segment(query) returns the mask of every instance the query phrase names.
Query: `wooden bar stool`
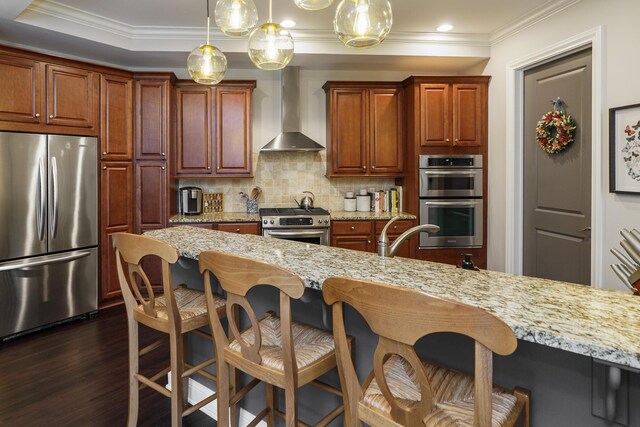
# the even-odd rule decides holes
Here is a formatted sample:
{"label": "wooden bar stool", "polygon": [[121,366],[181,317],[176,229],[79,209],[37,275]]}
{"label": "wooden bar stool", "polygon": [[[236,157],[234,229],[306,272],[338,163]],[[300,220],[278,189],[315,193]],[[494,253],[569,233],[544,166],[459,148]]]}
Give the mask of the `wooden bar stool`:
{"label": "wooden bar stool", "polygon": [[[517,347],[516,335],[504,322],[482,309],[398,287],[341,277],[328,278],[323,285],[324,300],[333,306],[334,337],[336,342],[345,409],[345,426],[360,426],[364,422],[373,426],[449,426],[472,425],[477,427],[514,426],[521,417],[525,426],[529,426],[529,392],[523,389],[511,391],[492,385],[492,352],[503,355],[511,354]],[[451,332],[469,336],[475,340],[475,377],[445,367],[420,360],[413,347],[418,338],[437,332]],[[373,370],[362,386],[358,381],[345,334],[343,303],[350,305],[364,317],[374,333],[379,334],[379,341],[373,357]]]}
{"label": "wooden bar stool", "polygon": [[[178,260],[179,255],[176,249],[167,244],[145,236],[123,233],[118,233],[113,236],[113,243],[116,255],[119,281],[125,303],[128,321],[130,377],[128,427],[137,425],[139,390],[147,386],[171,399],[171,425],[175,427],[182,425],[182,419],[218,397],[215,393],[187,409],[185,380],[196,373],[216,382],[217,377],[202,369],[216,363],[215,357],[194,366],[184,362],[187,332],[191,332],[213,341],[212,336],[197,329],[210,324],[204,292],[181,285],[173,289],[169,266]],[[162,345],[168,338],[170,349],[170,366],[150,377],[143,376],[139,371],[139,358]],[[146,256],[159,257],[162,263],[163,295],[156,296],[145,273],[141,267],[141,259]],[[168,335],[140,350],[138,343],[138,322]],[[225,317],[225,299],[211,296],[215,310],[212,316]],[[155,381],[166,375],[171,370],[171,392]],[[146,299],[142,294],[139,286],[140,280],[148,293]]]}
{"label": "wooden bar stool", "polygon": [[[277,415],[285,418],[287,426],[308,425],[298,421],[296,399],[298,388],[308,383],[340,397],[342,392],[316,379],[336,367],[335,345],[332,334],[328,331],[291,321],[290,298],[300,299],[304,292],[304,283],[301,278],[285,269],[259,261],[240,256],[210,251],[199,254],[200,271],[205,275],[205,290],[210,293],[210,273],[214,274],[227,294],[227,315],[230,337],[226,335],[218,318],[212,315],[211,322],[220,366],[218,384],[218,426],[229,426],[228,412],[245,394],[261,381],[266,382],[267,398],[267,407],[259,413],[249,425],[253,426],[266,416],[268,426],[273,426]],[[251,289],[259,285],[269,285],[278,289],[280,297],[280,317],[270,311],[259,321],[246,296]],[[255,378],[237,393],[228,379],[234,376],[237,369]],[[242,307],[248,315],[251,323],[249,328],[240,333],[237,320],[238,307]],[[286,412],[278,411],[275,399],[274,386],[284,389]],[[315,425],[325,426],[344,411],[343,405],[339,405]],[[350,346],[350,338],[345,338],[346,345]]]}

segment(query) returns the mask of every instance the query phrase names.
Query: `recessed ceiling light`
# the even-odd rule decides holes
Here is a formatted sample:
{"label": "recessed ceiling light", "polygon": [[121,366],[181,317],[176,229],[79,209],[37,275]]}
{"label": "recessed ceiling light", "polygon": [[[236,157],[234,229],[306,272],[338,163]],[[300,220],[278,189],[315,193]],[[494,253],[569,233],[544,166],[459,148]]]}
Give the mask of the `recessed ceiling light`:
{"label": "recessed ceiling light", "polygon": [[453,26],[449,24],[445,24],[438,26],[437,29],[438,32],[447,32],[453,29]]}
{"label": "recessed ceiling light", "polygon": [[287,28],[291,28],[295,26],[296,24],[296,22],[290,19],[284,19],[280,24],[282,27]]}

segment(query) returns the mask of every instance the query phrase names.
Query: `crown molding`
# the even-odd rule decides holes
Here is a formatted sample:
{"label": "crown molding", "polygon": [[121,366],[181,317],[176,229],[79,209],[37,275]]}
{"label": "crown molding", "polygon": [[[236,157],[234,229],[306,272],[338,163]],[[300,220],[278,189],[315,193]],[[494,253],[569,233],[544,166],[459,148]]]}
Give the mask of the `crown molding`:
{"label": "crown molding", "polygon": [[492,46],[501,42],[542,21],[580,2],[582,0],[549,0],[549,1],[521,16],[515,20],[491,32],[488,37]]}
{"label": "crown molding", "polygon": [[[15,21],[52,30],[133,51],[189,51],[195,44],[203,42],[206,27],[155,26],[135,26],[60,3],[53,0],[37,2],[28,7]],[[402,32],[391,32],[383,44],[374,50],[375,54],[459,56],[488,57],[490,44],[489,36],[481,34],[455,34]],[[295,29],[291,31],[296,44],[296,50],[305,53],[359,54],[372,55],[374,51],[369,49],[356,50],[344,48],[332,30],[315,30]],[[211,32],[211,41],[224,51],[231,52],[246,52],[247,39],[231,39],[223,35],[216,27]]]}

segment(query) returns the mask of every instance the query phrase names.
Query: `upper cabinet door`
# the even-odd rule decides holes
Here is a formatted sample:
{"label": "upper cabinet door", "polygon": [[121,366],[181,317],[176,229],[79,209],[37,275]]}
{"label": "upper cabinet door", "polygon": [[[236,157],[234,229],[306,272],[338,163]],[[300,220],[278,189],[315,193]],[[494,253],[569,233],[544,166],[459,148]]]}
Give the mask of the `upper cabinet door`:
{"label": "upper cabinet door", "polygon": [[482,85],[478,84],[453,84],[453,129],[454,145],[459,146],[478,146],[482,145],[483,133],[482,124],[484,120],[482,116],[483,102]]}
{"label": "upper cabinet door", "polygon": [[166,80],[137,80],[135,84],[136,101],[135,118],[135,140],[136,160],[165,160],[167,156],[167,147],[169,131],[170,92],[170,83]]}
{"label": "upper cabinet door", "polygon": [[177,116],[176,164],[175,173],[179,176],[212,176],[212,159],[211,110],[212,106],[211,91],[208,87],[179,87],[176,92],[177,96],[176,102]]}
{"label": "upper cabinet door", "polygon": [[87,128],[94,128],[98,107],[97,103],[98,81],[95,73],[77,68],[48,64],[46,66],[47,119],[46,123],[52,125]]}
{"label": "upper cabinet door", "polygon": [[336,175],[345,174],[350,175],[367,173],[368,123],[368,89],[330,89],[330,125],[331,133],[327,144],[331,158],[332,174]]}
{"label": "upper cabinet door", "polygon": [[132,160],[132,152],[133,124],[132,115],[133,89],[131,79],[115,76],[101,75],[101,156],[103,160]]}
{"label": "upper cabinet door", "polygon": [[420,112],[420,146],[446,146],[451,145],[450,98],[450,84],[420,84],[420,101],[421,105]]}
{"label": "upper cabinet door", "polygon": [[371,174],[397,174],[403,171],[403,106],[401,89],[370,89],[370,136]]}
{"label": "upper cabinet door", "polygon": [[252,168],[251,103],[252,88],[218,87],[216,91],[216,169],[215,175],[232,175],[251,176]]}
{"label": "upper cabinet door", "polygon": [[31,60],[6,56],[8,57],[0,57],[0,120],[14,122],[41,123],[41,99],[42,87],[41,64]]}

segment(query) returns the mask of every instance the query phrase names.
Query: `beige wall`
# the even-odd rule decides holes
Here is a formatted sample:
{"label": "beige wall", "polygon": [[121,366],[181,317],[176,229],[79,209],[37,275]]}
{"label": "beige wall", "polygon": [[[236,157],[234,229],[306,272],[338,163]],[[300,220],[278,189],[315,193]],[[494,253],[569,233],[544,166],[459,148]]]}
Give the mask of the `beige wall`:
{"label": "beige wall", "polygon": [[[492,47],[491,58],[483,72],[492,76],[489,95],[489,153],[490,157],[489,184],[490,193],[488,219],[488,265],[490,269],[501,270],[505,269],[505,240],[507,236],[505,228],[505,183],[507,179],[505,169],[505,147],[510,143],[505,131],[506,109],[506,69],[508,64],[538,52],[553,44],[599,26],[605,26],[605,50],[604,54],[606,77],[604,88],[606,109],[602,113],[604,126],[608,130],[608,108],[640,103],[640,57],[636,46],[640,36],[640,28],[634,21],[640,14],[640,0],[583,0],[573,6],[543,21]],[[615,260],[609,252],[610,248],[618,246],[620,227],[640,227],[640,196],[616,195],[607,192],[604,196],[604,256],[603,261],[604,281],[598,284],[603,287],[623,289],[623,286],[607,266]],[[604,156],[600,156],[603,167],[603,183],[593,183],[608,188],[608,140],[600,138],[599,144],[604,144]]]}

